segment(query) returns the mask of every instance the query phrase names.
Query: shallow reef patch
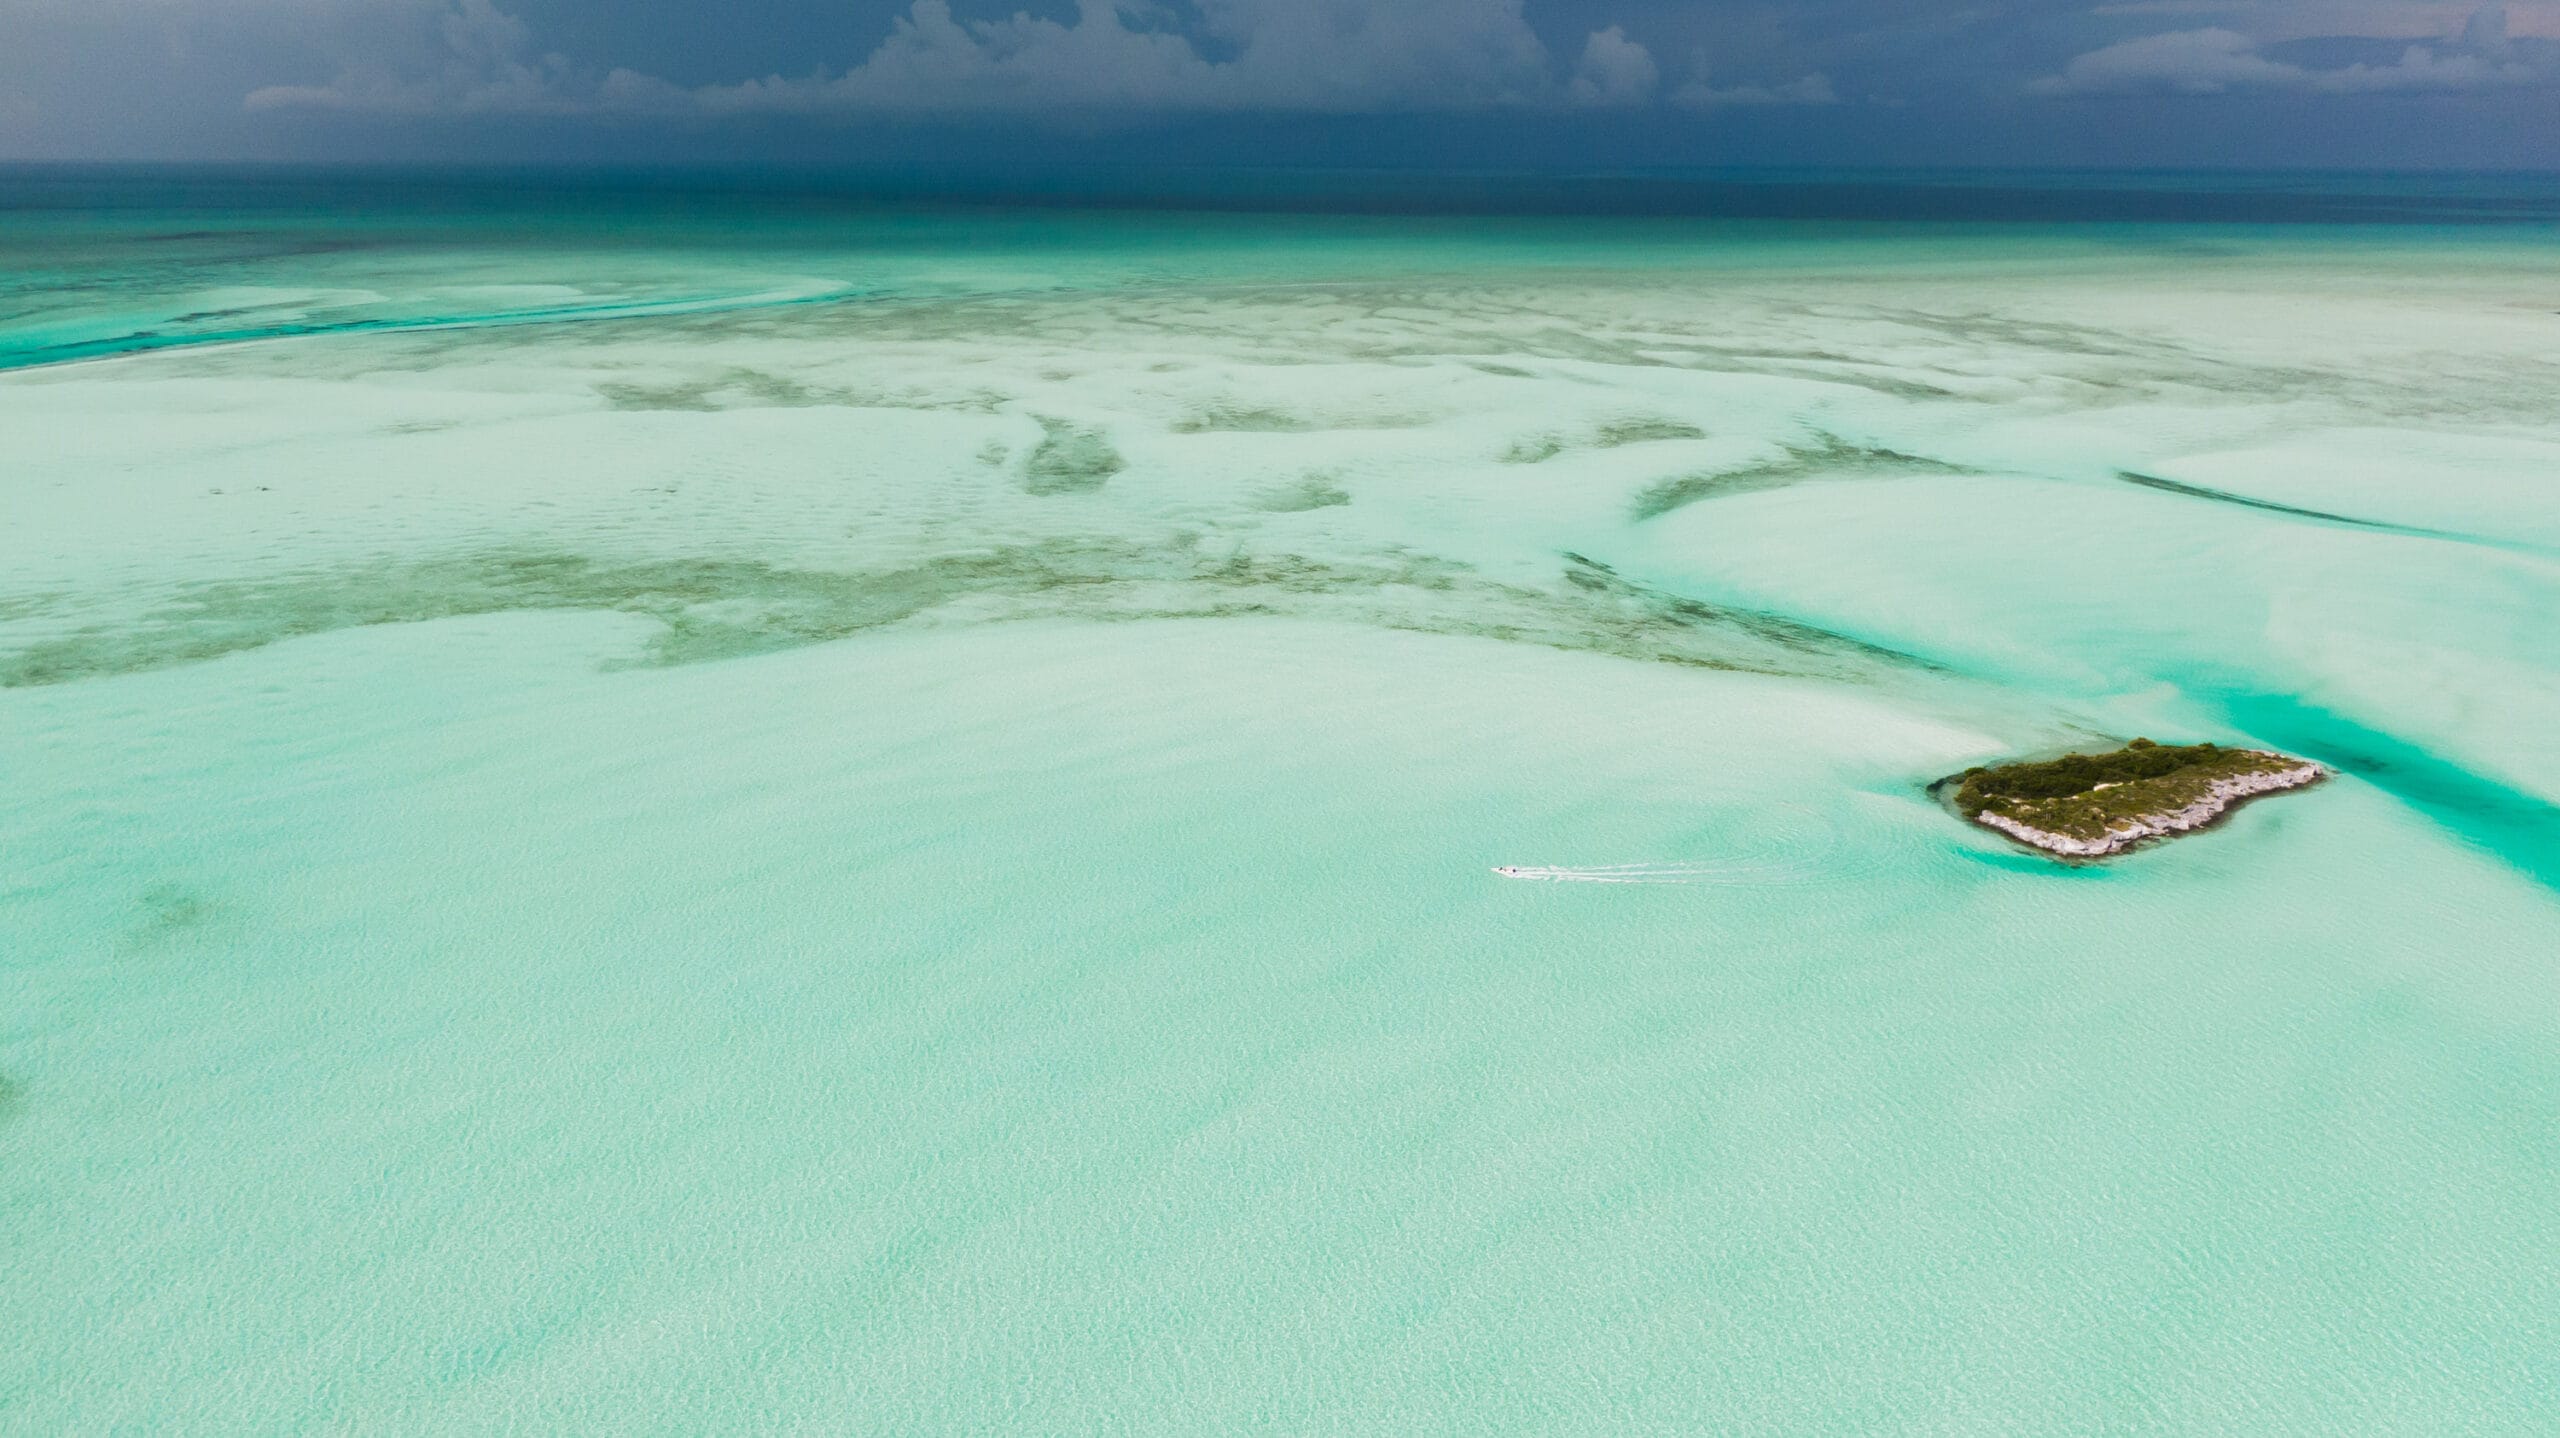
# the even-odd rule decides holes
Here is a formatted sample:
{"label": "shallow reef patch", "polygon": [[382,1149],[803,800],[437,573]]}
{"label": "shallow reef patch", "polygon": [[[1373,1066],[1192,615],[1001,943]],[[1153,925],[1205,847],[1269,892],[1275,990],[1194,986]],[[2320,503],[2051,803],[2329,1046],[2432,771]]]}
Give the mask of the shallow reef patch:
{"label": "shallow reef patch", "polygon": [[1579,437],[1556,432],[1542,432],[1517,438],[1502,451],[1500,461],[1507,464],[1539,464],[1577,448],[1611,449],[1646,443],[1706,438],[1705,430],[1685,422],[1654,416],[1635,416],[1608,421]]}
{"label": "shallow reef patch", "polygon": [[1255,509],[1271,513],[1293,513],[1351,504],[1352,497],[1333,474],[1318,472],[1260,492],[1251,501]]}
{"label": "shallow reef patch", "polygon": [[1198,410],[1171,425],[1171,432],[1181,434],[1246,433],[1314,433],[1335,430],[1368,430],[1408,428],[1427,422],[1413,414],[1392,412],[1365,412],[1312,416],[1267,406],[1220,402]]}
{"label": "shallow reef patch", "polygon": [[184,937],[213,923],[219,915],[218,907],[208,896],[186,884],[166,880],[144,889],[137,897],[138,918],[126,936],[132,947],[145,948]]}
{"label": "shallow reef patch", "polygon": [[1967,473],[1964,467],[1888,448],[1856,444],[1825,433],[1816,444],[1787,446],[1782,458],[1736,469],[1699,472],[1661,480],[1639,492],[1630,505],[1630,519],[1639,522],[1654,519],[1703,500],[1778,488],[1828,476],[1943,475]]}
{"label": "shallow reef patch", "polygon": [[1176,422],[1171,428],[1174,433],[1289,433],[1310,431],[1321,427],[1306,418],[1274,408],[1222,403],[1208,406]]}
{"label": "shallow reef patch", "polygon": [[1643,443],[1699,439],[1707,437],[1704,430],[1690,423],[1655,417],[1636,417],[1609,422],[1595,432],[1593,442],[1598,448],[1614,448]]}
{"label": "shallow reef patch", "polygon": [[1124,458],[1099,431],[1046,417],[1039,419],[1044,438],[1032,449],[1025,463],[1023,489],[1031,495],[1048,496],[1095,492],[1127,466]]}
{"label": "shallow reef patch", "polygon": [[[826,642],[968,602],[951,612],[966,623],[1043,616],[1104,620],[1251,612],[1300,616],[1435,633],[1471,635],[1692,666],[1847,678],[1931,666],[1915,657],[1774,614],[1705,603],[1623,578],[1605,563],[1569,553],[1557,587],[1495,582],[1461,562],[1396,548],[1339,556],[1210,548],[1196,533],[1156,540],[1064,538],[986,546],[930,556],[898,567],[835,571],[716,556],[613,561],[575,553],[502,551],[197,586],[130,623],[93,626],[0,655],[0,688],[46,685],[196,662],[333,630],[518,610],[603,610],[645,615],[663,626],[636,662],[655,665],[701,662]],[[1329,480],[1315,479],[1293,502],[1333,504]]]}
{"label": "shallow reef patch", "polygon": [[[1824,672],[1820,661],[1850,660],[1864,666],[1933,670],[1939,667],[1922,658],[1821,627],[1763,611],[1710,604],[1626,579],[1605,563],[1568,551],[1563,579],[1587,597],[1584,608],[1593,617],[1595,642],[1580,646],[1627,657],[1719,667],[1755,668],[1773,672]],[[1737,663],[1732,655],[1696,647],[1703,634],[1748,639],[1765,662]],[[1791,656],[1798,662],[1786,663],[1774,656]]]}
{"label": "shallow reef patch", "polygon": [[595,385],[596,392],[615,411],[706,413],[745,409],[840,408],[942,410],[975,413],[996,413],[1005,397],[982,391],[946,395],[921,392],[884,392],[810,383],[750,367],[733,366],[715,373],[658,384],[610,380]]}
{"label": "shallow reef patch", "polygon": [[1505,448],[1500,457],[1502,462],[1509,464],[1538,464],[1563,453],[1568,446],[1562,437],[1551,433],[1542,433],[1515,440]]}

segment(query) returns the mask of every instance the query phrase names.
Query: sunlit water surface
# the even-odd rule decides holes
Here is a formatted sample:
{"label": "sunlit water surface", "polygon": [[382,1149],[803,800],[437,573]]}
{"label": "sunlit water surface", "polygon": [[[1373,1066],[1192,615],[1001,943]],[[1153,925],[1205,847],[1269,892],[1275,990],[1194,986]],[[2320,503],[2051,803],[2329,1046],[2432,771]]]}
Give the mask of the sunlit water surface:
{"label": "sunlit water surface", "polygon": [[[0,1426],[12,1431],[2528,1433],[2560,1396],[2560,284],[2548,222],[2427,226],[1368,217],[569,197],[354,207],[329,191],[203,195],[100,182],[24,209],[0,260],[0,1313]],[[1971,762],[2134,735],[2283,745],[2344,777],[2106,867],[2057,866],[1954,824],[1923,786]]]}

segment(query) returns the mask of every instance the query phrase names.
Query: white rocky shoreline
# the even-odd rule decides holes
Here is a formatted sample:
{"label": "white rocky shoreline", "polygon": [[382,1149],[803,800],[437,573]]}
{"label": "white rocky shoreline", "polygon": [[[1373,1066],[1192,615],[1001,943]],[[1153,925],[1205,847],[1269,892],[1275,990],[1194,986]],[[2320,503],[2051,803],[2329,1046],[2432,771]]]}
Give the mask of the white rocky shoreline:
{"label": "white rocky shoreline", "polygon": [[2082,839],[2041,829],[1987,810],[1975,816],[1975,821],[2036,848],[2066,857],[2085,858],[2109,856],[2150,840],[2200,829],[2214,822],[2238,803],[2269,793],[2301,787],[2331,776],[2328,767],[2304,760],[2297,767],[2214,780],[2205,797],[2175,811],[2141,816],[2111,829],[2101,838]]}

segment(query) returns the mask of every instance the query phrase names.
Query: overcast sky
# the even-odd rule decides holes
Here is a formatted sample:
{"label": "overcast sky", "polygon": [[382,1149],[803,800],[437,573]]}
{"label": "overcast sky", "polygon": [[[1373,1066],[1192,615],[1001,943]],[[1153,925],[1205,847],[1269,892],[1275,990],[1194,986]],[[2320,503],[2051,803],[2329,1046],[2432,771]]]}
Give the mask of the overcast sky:
{"label": "overcast sky", "polygon": [[889,163],[945,157],[1583,168],[1690,164],[2446,166],[2560,168],[2560,0],[2481,5],[2406,0],[1436,0],[44,0],[0,0],[0,159],[175,158]]}

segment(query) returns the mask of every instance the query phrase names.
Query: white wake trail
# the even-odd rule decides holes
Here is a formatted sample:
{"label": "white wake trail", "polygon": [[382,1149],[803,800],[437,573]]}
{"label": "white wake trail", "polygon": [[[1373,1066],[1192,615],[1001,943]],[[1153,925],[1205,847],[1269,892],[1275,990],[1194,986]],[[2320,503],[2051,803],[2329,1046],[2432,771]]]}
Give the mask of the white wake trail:
{"label": "white wake trail", "polygon": [[1578,867],[1550,866],[1496,866],[1492,872],[1506,878],[1537,881],[1636,884],[1692,883],[1726,881],[1749,872],[1749,866],[1702,864],[1658,863]]}

